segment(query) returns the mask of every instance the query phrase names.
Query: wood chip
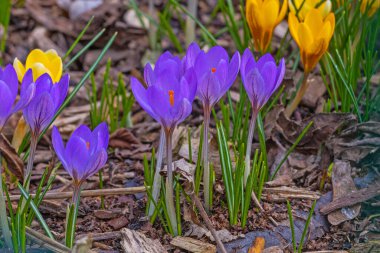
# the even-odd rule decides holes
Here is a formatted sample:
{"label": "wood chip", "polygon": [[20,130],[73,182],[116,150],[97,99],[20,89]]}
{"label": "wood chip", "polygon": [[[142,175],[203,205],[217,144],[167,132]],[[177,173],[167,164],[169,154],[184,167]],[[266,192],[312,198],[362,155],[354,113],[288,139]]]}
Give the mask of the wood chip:
{"label": "wood chip", "polygon": [[199,240],[188,237],[185,237],[177,236],[169,243],[172,245],[184,250],[195,253],[215,253],[216,249],[215,245],[203,242]]}
{"label": "wood chip", "polygon": [[122,236],[121,245],[125,253],[167,253],[167,251],[166,250],[158,240],[153,240],[149,238],[148,238],[143,234],[137,231],[132,230],[125,228],[124,227],[121,231]]}

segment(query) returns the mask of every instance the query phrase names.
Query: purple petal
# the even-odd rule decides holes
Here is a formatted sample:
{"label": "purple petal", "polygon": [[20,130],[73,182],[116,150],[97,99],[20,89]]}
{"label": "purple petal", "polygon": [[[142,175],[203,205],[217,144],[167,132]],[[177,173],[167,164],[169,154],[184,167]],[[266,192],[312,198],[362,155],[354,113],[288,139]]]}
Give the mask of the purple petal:
{"label": "purple petal", "polygon": [[68,165],[66,160],[65,153],[64,142],[63,144],[62,138],[56,126],[54,126],[52,132],[52,144],[55,151],[64,168],[67,170],[70,175],[73,173],[69,172],[71,169]]}
{"label": "purple petal", "polygon": [[65,155],[67,158],[69,167],[72,168],[72,177],[77,180],[81,180],[83,175],[84,173],[85,175],[87,165],[89,161],[89,151],[87,148],[87,144],[84,139],[83,139],[78,136],[71,136],[68,142],[67,142]]}
{"label": "purple petal", "polygon": [[217,66],[220,60],[224,60],[227,62],[229,61],[229,57],[228,54],[224,48],[220,46],[214,46],[206,53],[209,66],[210,66],[210,68],[214,67],[218,67]]}
{"label": "purple petal", "polygon": [[53,86],[53,82],[49,74],[44,74],[37,78],[36,82],[36,95],[38,95],[44,92],[50,92],[50,91]]}
{"label": "purple petal", "polygon": [[[197,80],[195,72],[193,68],[192,67],[188,69],[187,70],[184,75],[181,79],[180,84],[181,89],[186,89],[187,93],[183,92],[182,91],[183,97],[189,98],[187,99],[192,103],[196,95],[197,87]],[[185,79],[186,83],[185,83],[183,79]]]}
{"label": "purple petal", "polygon": [[92,139],[97,141],[97,146],[96,148],[97,150],[102,149],[107,149],[109,140],[109,132],[107,124],[104,122],[102,122],[95,128],[92,134]]}
{"label": "purple petal", "polygon": [[150,64],[148,62],[145,66],[144,71],[144,78],[147,85],[147,86],[151,86],[155,84],[155,77],[154,72]]}
{"label": "purple petal", "polygon": [[233,84],[236,79],[237,75],[239,71],[240,65],[240,61],[241,61],[239,52],[236,52],[233,56],[229,64],[228,69],[228,77],[227,84],[229,87]]}
{"label": "purple petal", "polygon": [[202,78],[199,80],[197,90],[197,95],[203,102],[212,106],[215,102],[216,103],[218,98],[220,94],[219,93],[221,89],[222,88],[218,78],[217,77],[214,73],[210,72],[205,74],[204,74]]}
{"label": "purple petal", "polygon": [[31,84],[27,86],[26,91],[25,89],[21,89],[20,99],[19,100],[12,110],[12,113],[16,112],[23,109],[31,102],[35,95],[35,92],[36,88],[35,83],[32,82]]}
{"label": "purple petal", "polygon": [[187,50],[186,54],[183,60],[184,62],[184,70],[188,69],[194,66],[196,59],[198,55],[201,50],[197,44],[198,43],[192,42],[189,46]]}
{"label": "purple petal", "polygon": [[[155,116],[155,120],[159,122],[166,127],[170,127],[169,126],[172,121],[172,117],[169,111],[170,107],[172,107],[170,104],[170,98],[168,92],[161,89],[155,86],[152,86],[147,89],[147,98],[154,114]],[[174,104],[173,108],[177,103],[178,105],[179,97],[178,99],[175,93],[174,95]]]}
{"label": "purple petal", "polygon": [[[157,116],[152,109],[149,103],[147,95],[147,91],[143,86],[136,78],[132,77],[131,78],[131,88],[136,100],[143,109],[152,117],[157,120]],[[150,88],[149,86],[148,89]]]}
{"label": "purple petal", "polygon": [[106,151],[105,149],[101,149],[90,157],[89,161],[84,174],[82,176],[83,179],[86,179],[90,177],[96,173],[106,164],[108,156]]}
{"label": "purple petal", "polygon": [[61,106],[65,99],[67,95],[69,84],[69,75],[67,74],[65,74],[60,80],[58,83],[54,84],[51,90],[51,94],[53,98],[55,107],[55,110],[59,110],[57,109]]}
{"label": "purple petal", "polygon": [[0,99],[1,103],[0,110],[0,128],[4,125],[10,114],[10,112],[14,102],[14,99],[12,99],[12,94],[10,89],[9,88],[9,87],[4,81],[0,80]]}
{"label": "purple petal", "polygon": [[189,100],[185,99],[183,99],[182,102],[179,112],[177,116],[177,124],[178,124],[182,122],[191,114],[192,110],[192,105]]}
{"label": "purple petal", "polygon": [[72,133],[71,138],[74,137],[78,137],[82,139],[86,142],[90,142],[92,138],[92,133],[90,129],[90,128],[85,125],[81,125]]}
{"label": "purple petal", "polygon": [[271,63],[276,64],[275,60],[271,54],[269,53],[266,54],[259,58],[258,62],[257,60],[257,65],[259,66],[259,70],[262,71],[262,66],[263,68],[265,64],[270,62]]}
{"label": "purple petal", "polygon": [[38,96],[33,99],[30,103],[23,111],[24,116],[26,120],[30,127],[36,134],[43,130],[49,123],[53,117],[55,112],[54,109],[54,103],[52,98],[49,93],[45,92]]}
{"label": "purple petal", "polygon": [[2,80],[7,84],[12,95],[12,97],[16,98],[17,97],[18,89],[18,81],[17,74],[14,68],[11,64],[9,64],[4,68]]}
{"label": "purple petal", "polygon": [[263,101],[263,96],[265,89],[265,84],[264,80],[259,71],[257,68],[255,68],[248,73],[247,74],[247,78],[248,82],[245,85],[248,96],[252,104],[257,108],[254,109],[260,109],[262,105],[260,103],[262,99]]}
{"label": "purple petal", "polygon": [[285,65],[285,61],[284,58],[282,58],[279,63],[279,65],[277,69],[277,73],[275,89],[276,91],[278,87],[279,87],[283,80],[285,73],[286,69]]}

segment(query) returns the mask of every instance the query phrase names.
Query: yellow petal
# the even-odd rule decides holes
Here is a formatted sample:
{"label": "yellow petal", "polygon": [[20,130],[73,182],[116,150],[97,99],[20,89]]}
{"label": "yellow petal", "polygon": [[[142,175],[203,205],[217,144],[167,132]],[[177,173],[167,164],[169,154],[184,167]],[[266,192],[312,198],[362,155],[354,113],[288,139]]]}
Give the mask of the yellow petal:
{"label": "yellow petal", "polygon": [[329,13],[326,18],[325,17],[324,23],[330,23],[331,27],[331,31],[330,38],[330,40],[334,32],[335,26],[335,17],[334,13]]}
{"label": "yellow petal", "polygon": [[280,23],[284,18],[287,12],[287,6],[288,8],[287,2],[288,1],[284,0],[280,11],[279,13],[276,21],[276,25]]}
{"label": "yellow petal", "polygon": [[60,58],[57,52],[55,51],[57,50],[51,49],[49,51],[48,49],[45,53],[46,57],[50,60],[48,61],[52,61],[56,59],[56,58]]}
{"label": "yellow petal", "polygon": [[49,64],[49,61],[47,57],[43,51],[39,49],[35,49],[31,51],[27,57],[25,67],[27,69],[31,68],[35,63],[40,63],[46,66],[50,65]]}
{"label": "yellow petal", "polygon": [[313,36],[309,28],[306,24],[302,23],[298,26],[299,45],[299,47],[303,50],[308,53],[311,53],[313,42]]}
{"label": "yellow petal", "polygon": [[33,78],[35,82],[37,78],[46,73],[50,75],[51,78],[52,76],[52,75],[50,71],[41,63],[37,62],[32,65],[31,68],[33,72]]}
{"label": "yellow petal", "polygon": [[25,73],[25,68],[23,64],[16,58],[14,60],[13,66],[17,74],[19,82],[21,82]]}
{"label": "yellow petal", "polygon": [[261,19],[261,23],[265,31],[272,30],[274,27],[276,23],[277,18],[279,11],[279,1],[277,0],[268,0],[266,1],[265,1],[262,7],[261,16],[260,14]]}
{"label": "yellow petal", "polygon": [[300,46],[298,34],[298,30],[299,22],[295,15],[293,13],[289,13],[288,20],[289,29],[292,36],[298,45]]}
{"label": "yellow petal", "polygon": [[320,31],[323,26],[323,18],[321,14],[318,10],[313,8],[314,9],[310,9],[310,11],[306,14],[304,22],[310,30],[313,36],[317,36],[320,32]]}
{"label": "yellow petal", "polygon": [[330,13],[331,9],[331,2],[332,1],[328,0],[326,1],[318,7],[319,12],[320,12],[323,17],[323,18],[327,18],[325,17]]}
{"label": "yellow petal", "polygon": [[61,79],[63,66],[62,63],[62,61],[60,57],[56,57],[50,64],[50,70],[53,76],[52,77],[54,83],[56,83]]}

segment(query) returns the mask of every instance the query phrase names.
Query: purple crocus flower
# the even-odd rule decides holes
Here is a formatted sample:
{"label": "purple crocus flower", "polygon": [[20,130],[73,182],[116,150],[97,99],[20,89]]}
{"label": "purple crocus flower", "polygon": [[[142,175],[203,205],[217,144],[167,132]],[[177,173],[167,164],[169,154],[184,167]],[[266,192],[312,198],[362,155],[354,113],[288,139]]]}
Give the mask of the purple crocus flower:
{"label": "purple crocus flower", "polygon": [[67,74],[63,76],[59,82],[54,84],[51,78],[48,74],[42,74],[36,81],[36,88],[35,95],[27,107],[23,110],[23,114],[27,123],[30,127],[33,135],[39,135],[42,130],[46,128],[65,99],[68,91],[69,81],[69,75]]}
{"label": "purple crocus flower", "polygon": [[188,68],[193,67],[197,78],[197,96],[202,101],[204,114],[204,130],[203,137],[204,139],[202,151],[203,152],[202,157],[204,169],[203,180],[204,190],[205,208],[208,212],[211,204],[210,195],[210,187],[209,183],[210,172],[208,164],[208,134],[211,109],[231,87],[237,76],[240,65],[240,55],[237,51],[230,60],[228,54],[224,48],[220,46],[214,46],[207,52],[202,51],[196,43],[192,43],[188,48],[186,55],[183,60],[183,68]]}
{"label": "purple crocus flower", "polygon": [[268,54],[264,55],[256,62],[252,52],[247,48],[244,52],[242,59],[242,62],[240,70],[242,81],[252,106],[252,115],[249,128],[245,161],[245,166],[244,183],[246,183],[251,170],[250,165],[250,159],[253,136],[257,116],[260,110],[267,102],[273,93],[275,92],[282,82],[285,74],[285,63],[284,59],[281,59],[278,66],[272,55]]}
{"label": "purple crocus flower", "polygon": [[131,78],[131,88],[137,101],[144,110],[152,117],[164,127],[165,131],[171,131],[180,123],[189,116],[192,110],[192,103],[196,93],[196,80],[194,74],[193,68],[183,69],[181,61],[179,58],[174,56],[169,52],[165,52],[158,59],[153,70],[150,64],[146,64],[144,71],[144,78],[148,87],[146,88],[134,77]]}
{"label": "purple crocus flower", "polygon": [[168,214],[174,235],[178,235],[176,214],[174,206],[173,185],[172,158],[172,134],[176,126],[189,116],[192,110],[192,103],[195,97],[196,91],[196,78],[194,72],[193,67],[184,67],[184,63],[179,58],[174,56],[170,53],[166,52],[159,57],[153,70],[150,64],[146,65],[144,71],[144,78],[148,88],[146,88],[135,78],[131,77],[131,88],[137,101],[143,109],[161,125],[165,135],[167,166],[167,172],[165,198]]}
{"label": "purple crocus flower", "polygon": [[230,60],[228,54],[224,48],[220,46],[214,46],[207,52],[201,51],[196,43],[192,43],[188,49],[185,58],[185,66],[188,68],[193,66],[197,79],[197,95],[204,104],[211,107],[220,100],[221,97],[227,92],[234,82],[238,74],[240,63],[240,55],[237,51]]}
{"label": "purple crocus flower", "polygon": [[285,72],[285,62],[283,58],[280,61],[277,67],[276,62],[271,54],[265,54],[256,62],[251,50],[247,48],[244,52],[242,58],[242,62],[240,70],[242,81],[248,96],[251,102],[253,110],[257,113],[266,103],[274,92],[275,92],[282,82]]}
{"label": "purple crocus flower", "polygon": [[26,73],[22,81],[20,92],[20,98],[17,103],[15,103],[18,93],[18,80],[16,72],[12,65],[8,64],[4,69],[0,68],[0,99],[1,103],[0,110],[0,132],[7,120],[13,113],[25,108],[32,99],[35,93],[35,84],[32,77],[32,71],[30,70]]}
{"label": "purple crocus flower", "polygon": [[57,155],[63,166],[73,179],[75,184],[79,185],[100,170],[105,164],[107,160],[107,150],[109,139],[109,133],[107,124],[103,122],[96,127],[92,132],[87,126],[83,125],[79,126],[72,134],[65,146],[57,127],[53,126],[52,137],[52,144]]}

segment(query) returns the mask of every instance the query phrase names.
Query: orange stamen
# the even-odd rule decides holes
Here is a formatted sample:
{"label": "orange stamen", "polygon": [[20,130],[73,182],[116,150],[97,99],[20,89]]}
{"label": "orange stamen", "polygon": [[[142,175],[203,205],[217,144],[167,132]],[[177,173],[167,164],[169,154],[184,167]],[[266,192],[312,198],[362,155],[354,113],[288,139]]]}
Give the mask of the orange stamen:
{"label": "orange stamen", "polygon": [[170,90],[168,91],[169,95],[169,101],[171,106],[175,105],[174,104],[174,91],[172,90]]}
{"label": "orange stamen", "polygon": [[216,68],[212,68],[211,71],[213,73],[217,72],[216,71]]}
{"label": "orange stamen", "polygon": [[89,149],[90,149],[90,142],[86,142],[86,148]]}

